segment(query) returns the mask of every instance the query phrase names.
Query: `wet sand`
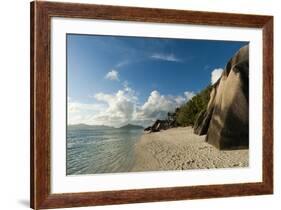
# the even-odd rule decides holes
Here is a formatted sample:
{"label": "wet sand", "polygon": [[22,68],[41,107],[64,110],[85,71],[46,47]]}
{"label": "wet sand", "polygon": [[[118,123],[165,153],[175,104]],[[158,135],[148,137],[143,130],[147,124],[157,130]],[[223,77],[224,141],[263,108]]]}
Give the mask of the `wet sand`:
{"label": "wet sand", "polygon": [[248,166],[248,149],[221,151],[204,141],[205,136],[199,136],[193,133],[193,129],[190,127],[185,127],[183,128],[174,128],[154,133],[147,133],[143,134],[140,140],[135,146],[135,164],[131,171],[147,171],[170,170],[200,169],[221,168],[244,167]]}

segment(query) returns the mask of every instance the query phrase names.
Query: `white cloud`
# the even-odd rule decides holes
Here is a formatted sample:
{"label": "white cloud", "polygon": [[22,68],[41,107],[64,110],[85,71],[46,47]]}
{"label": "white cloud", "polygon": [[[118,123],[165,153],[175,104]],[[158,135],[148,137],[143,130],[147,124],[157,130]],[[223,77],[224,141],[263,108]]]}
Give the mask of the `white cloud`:
{"label": "white cloud", "polygon": [[222,68],[216,68],[218,69],[214,69],[211,74],[211,84],[217,83],[215,82],[221,77],[223,70]]}
{"label": "white cloud", "polygon": [[104,124],[108,125],[117,126],[117,127],[121,125],[129,122],[132,121],[136,108],[137,101],[137,97],[134,90],[132,90],[125,82],[123,89],[119,90],[115,93],[111,94],[106,94],[101,92],[96,94],[94,96],[97,101],[104,104],[107,108],[104,110],[100,112],[91,119],[92,121],[97,123],[98,121],[98,124]]}
{"label": "white cloud", "polygon": [[176,103],[177,104],[182,104],[188,100],[184,97],[182,96],[174,96],[174,100]]}
{"label": "white cloud", "polygon": [[112,70],[106,74],[105,78],[110,80],[114,80],[119,81],[119,78],[118,71],[117,71],[113,69],[114,70]]}
{"label": "white cloud", "polygon": [[119,90],[116,94],[111,95],[109,94],[99,93],[95,95],[95,97],[98,101],[103,102],[108,106],[107,110],[102,114],[108,116],[109,119],[113,116],[123,118],[126,120],[131,120],[134,109],[135,103],[134,96],[131,96],[123,90]]}
{"label": "white cloud", "polygon": [[81,123],[103,125],[108,125],[118,127],[128,123],[139,124],[145,126],[151,125],[156,119],[165,119],[167,115],[167,112],[173,112],[178,107],[193,97],[195,93],[186,91],[183,95],[179,95],[175,96],[171,95],[162,95],[156,90],[152,91],[147,99],[144,103],[140,104],[136,93],[125,81],[122,89],[110,94],[101,92],[94,95],[93,97],[97,101],[93,104],[87,104],[71,102],[68,102],[68,124],[76,124]]}
{"label": "white cloud", "polygon": [[146,102],[145,102],[141,108],[141,111],[144,116],[150,118],[161,118],[165,117],[167,112],[172,111],[175,109],[175,101],[174,101],[163,95],[159,95],[161,94],[157,91],[155,90],[153,91],[152,91]]}
{"label": "white cloud", "polygon": [[184,91],[185,98],[186,96],[186,101],[188,101],[194,97],[195,95],[195,93],[191,91],[190,93],[190,91],[186,91],[185,93]]}
{"label": "white cloud", "polygon": [[138,109],[137,116],[136,118],[140,120],[141,119],[145,121],[154,121],[157,119],[165,119],[167,116],[167,112],[171,112],[175,111],[176,108],[180,106],[184,103],[191,99],[194,95],[194,94],[195,93],[186,91],[183,96],[161,95],[158,91],[154,90],[155,91],[152,91],[146,102]]}
{"label": "white cloud", "polygon": [[105,107],[100,104],[88,104],[76,102],[68,102],[68,112],[71,113],[76,113],[84,111],[98,111],[102,108]]}
{"label": "white cloud", "polygon": [[152,59],[167,61],[174,62],[181,62],[181,59],[177,58],[174,54],[168,54],[156,53],[152,55],[151,56]]}
{"label": "white cloud", "polygon": [[96,114],[100,112],[106,108],[103,104],[96,104],[98,103],[91,104],[69,101],[68,102],[68,107],[67,105],[68,111],[68,124],[72,124],[87,123],[91,124],[89,121],[90,118]]}

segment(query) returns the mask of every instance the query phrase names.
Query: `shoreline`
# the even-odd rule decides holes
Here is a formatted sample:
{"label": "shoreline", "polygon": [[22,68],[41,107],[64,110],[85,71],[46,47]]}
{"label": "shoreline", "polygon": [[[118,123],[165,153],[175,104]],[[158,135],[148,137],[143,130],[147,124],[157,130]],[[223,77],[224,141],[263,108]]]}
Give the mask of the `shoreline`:
{"label": "shoreline", "polygon": [[152,133],[144,133],[134,147],[135,151],[135,163],[131,171],[131,172],[152,171],[175,170],[198,169],[224,168],[243,167],[248,167],[249,154],[248,149],[230,150],[219,150],[206,142],[205,141],[205,136],[200,136],[193,133],[193,128],[189,127],[179,127]]}

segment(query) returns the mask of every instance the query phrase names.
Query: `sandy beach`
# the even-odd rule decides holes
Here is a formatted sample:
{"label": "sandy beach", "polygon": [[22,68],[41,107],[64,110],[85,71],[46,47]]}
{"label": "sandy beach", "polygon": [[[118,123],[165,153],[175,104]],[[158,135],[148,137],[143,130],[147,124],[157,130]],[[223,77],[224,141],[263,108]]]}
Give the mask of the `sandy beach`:
{"label": "sandy beach", "polygon": [[136,159],[132,171],[146,171],[169,170],[201,169],[218,168],[247,167],[248,165],[248,149],[221,151],[212,146],[204,141],[205,136],[199,136],[193,133],[193,129],[190,127],[185,127],[183,128],[175,128],[153,133],[144,133],[141,138],[135,146],[135,151]]}

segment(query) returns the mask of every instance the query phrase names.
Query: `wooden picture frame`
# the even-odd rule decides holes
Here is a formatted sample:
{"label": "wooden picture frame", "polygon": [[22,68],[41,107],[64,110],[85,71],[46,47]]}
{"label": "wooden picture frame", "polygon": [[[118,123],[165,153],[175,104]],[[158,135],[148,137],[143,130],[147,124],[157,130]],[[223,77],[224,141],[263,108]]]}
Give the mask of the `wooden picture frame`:
{"label": "wooden picture frame", "polygon": [[[273,193],[273,16],[267,16],[191,11],[158,9],[112,6],[106,6],[86,4],[62,3],[36,1],[31,3],[31,131],[31,183],[30,190],[31,208],[38,209],[87,206],[96,205],[119,204],[145,202],[166,201],[189,199],[198,199],[219,197],[256,195]],[[234,184],[192,186],[181,187],[159,188],[112,191],[51,194],[51,177],[50,173],[51,167],[50,159],[51,149],[50,144],[51,122],[51,118],[50,87],[51,83],[50,68],[50,59],[51,55],[50,44],[50,22],[52,17],[63,17],[70,18],[118,20],[164,23],[194,24],[201,25],[241,27],[256,28],[262,29],[263,37],[263,143],[263,157],[262,182]]]}

